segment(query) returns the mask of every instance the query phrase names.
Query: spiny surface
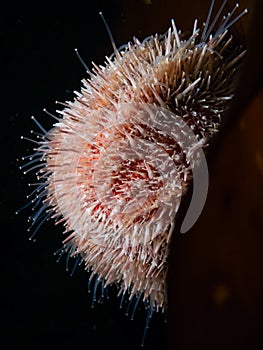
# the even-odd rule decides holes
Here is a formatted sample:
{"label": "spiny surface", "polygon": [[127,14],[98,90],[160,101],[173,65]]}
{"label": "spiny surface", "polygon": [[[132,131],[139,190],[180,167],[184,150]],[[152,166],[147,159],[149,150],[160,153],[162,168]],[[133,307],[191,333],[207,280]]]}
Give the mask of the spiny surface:
{"label": "spiny surface", "polygon": [[[233,94],[234,78],[239,60],[242,55],[239,50],[233,50],[231,38],[227,36],[227,19],[212,37],[207,26],[201,35],[195,24],[192,35],[186,41],[173,24],[166,34],[153,36],[142,42],[136,39],[112,58],[107,58],[104,68],[95,66],[89,80],[84,80],[82,89],[73,102],[67,102],[65,109],[59,112],[62,116],[50,131],[46,134],[37,151],[44,165],[37,175],[43,182],[39,189],[45,197],[44,206],[58,222],[64,222],[67,238],[63,243],[72,256],[80,256],[88,270],[107,286],[116,283],[121,293],[139,296],[155,310],[165,309],[167,305],[166,287],[167,259],[174,220],[182,196],[186,191],[191,178],[190,162],[193,151],[199,147],[208,145],[209,140],[218,130],[221,119],[221,113],[225,111]],[[194,140],[187,148],[183,145],[178,117],[182,119],[196,135]],[[177,125],[176,133],[169,134],[163,125],[172,130]],[[160,108],[161,113],[156,118],[156,108]]]}

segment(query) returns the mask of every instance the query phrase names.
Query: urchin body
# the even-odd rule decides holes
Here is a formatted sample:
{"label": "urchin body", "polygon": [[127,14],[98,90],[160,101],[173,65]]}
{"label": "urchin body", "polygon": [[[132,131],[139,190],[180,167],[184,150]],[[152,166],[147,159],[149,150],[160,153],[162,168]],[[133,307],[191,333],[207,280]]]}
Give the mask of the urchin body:
{"label": "urchin body", "polygon": [[[45,136],[38,149],[43,166],[38,175],[42,180],[41,190],[45,197],[44,204],[56,221],[63,222],[68,236],[63,243],[72,256],[80,256],[86,266],[104,285],[118,284],[120,293],[140,297],[154,310],[164,310],[167,306],[166,286],[167,260],[173,225],[173,216],[165,211],[157,210],[173,196],[173,211],[177,212],[181,198],[192,179],[188,153],[192,150],[184,151],[179,141],[157,128],[149,127],[148,116],[154,121],[154,108],[159,107],[180,117],[193,131],[196,136],[192,149],[198,145],[207,146],[209,141],[219,129],[222,114],[228,107],[233,94],[236,69],[242,54],[239,50],[229,50],[232,44],[231,38],[227,34],[228,18],[212,36],[207,27],[200,33],[195,22],[192,34],[187,40],[177,30],[172,20],[172,26],[165,35],[152,36],[141,42],[136,39],[112,58],[107,58],[104,68],[95,66],[89,80],[83,80],[83,87],[73,102],[68,102],[64,110],[58,112],[63,116]],[[165,177],[156,164],[162,164],[167,168],[170,161],[174,166],[169,187],[163,192]],[[162,158],[165,151],[169,159]],[[162,151],[158,154],[154,145]]]}

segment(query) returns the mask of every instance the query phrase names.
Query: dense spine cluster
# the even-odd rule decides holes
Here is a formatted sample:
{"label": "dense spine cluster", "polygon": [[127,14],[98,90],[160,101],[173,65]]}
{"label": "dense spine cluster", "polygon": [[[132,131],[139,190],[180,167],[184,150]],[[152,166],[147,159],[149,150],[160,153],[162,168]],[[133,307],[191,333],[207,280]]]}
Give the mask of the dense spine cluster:
{"label": "dense spine cluster", "polygon": [[[120,294],[124,293],[141,298],[153,310],[164,310],[167,306],[166,285],[167,259],[174,220],[182,196],[186,191],[191,179],[190,159],[194,149],[207,146],[209,141],[219,129],[222,113],[226,110],[233,95],[236,70],[243,53],[240,49],[233,47],[232,39],[228,34],[228,29],[244,12],[232,20],[236,8],[224,18],[216,31],[215,26],[224,4],[210,25],[211,8],[204,28],[200,32],[195,21],[192,33],[186,40],[173,22],[166,34],[152,36],[141,42],[136,39],[110,58],[106,57],[105,66],[94,66],[89,78],[83,81],[82,92],[76,92],[75,100],[66,104],[54,126],[39,142],[33,162],[38,158],[42,165],[37,174],[39,181],[38,198],[44,198],[41,208],[31,217],[36,226],[47,217],[52,217],[58,222],[63,222],[67,234],[63,249],[73,257],[78,256],[94,277],[105,286],[115,284],[119,286]],[[180,128],[176,118],[180,118],[195,135],[194,142],[186,149],[181,141]],[[177,125],[177,134],[165,132],[162,124],[172,129]],[[162,112],[156,118],[156,108]]]}

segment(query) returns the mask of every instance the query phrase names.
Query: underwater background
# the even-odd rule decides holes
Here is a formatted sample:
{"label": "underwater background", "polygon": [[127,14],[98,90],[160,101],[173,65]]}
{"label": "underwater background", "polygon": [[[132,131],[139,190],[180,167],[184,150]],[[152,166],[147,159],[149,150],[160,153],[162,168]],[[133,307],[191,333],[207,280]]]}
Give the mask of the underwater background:
{"label": "underwater background", "polygon": [[[0,13],[1,63],[1,190],[1,283],[1,316],[0,339],[8,348],[47,349],[139,349],[144,330],[146,314],[141,304],[132,322],[125,314],[126,306],[120,309],[115,289],[109,290],[109,299],[92,307],[92,292],[88,293],[88,275],[81,265],[71,277],[65,266],[65,258],[58,263],[53,253],[61,247],[62,226],[55,226],[51,220],[42,226],[36,236],[36,242],[29,241],[27,217],[31,214],[28,208],[15,215],[16,211],[27,203],[26,197],[31,191],[27,183],[36,181],[33,175],[23,175],[20,169],[21,157],[30,154],[34,145],[19,136],[30,137],[30,129],[38,130],[30,118],[33,114],[45,129],[51,128],[53,120],[43,112],[43,107],[53,114],[58,107],[54,102],[74,99],[73,91],[81,88],[81,79],[87,76],[74,51],[76,47],[88,67],[92,61],[103,65],[105,55],[110,55],[113,50],[105,27],[98,13],[103,12],[118,47],[137,37],[142,40],[153,33],[164,33],[170,25],[170,19],[174,18],[178,28],[190,33],[195,18],[205,21],[211,1],[175,0],[138,1],[105,0],[57,6],[41,2],[30,5],[20,2],[10,2]],[[227,122],[209,157],[210,185],[205,208],[195,226],[185,235],[175,232],[169,265],[168,287],[169,309],[166,324],[163,315],[154,315],[147,332],[144,349],[175,349],[179,350],[204,349],[262,349],[263,320],[263,205],[263,119],[262,60],[262,40],[258,39],[262,14],[262,5],[255,1],[240,1],[240,8],[249,7],[249,16],[235,25],[233,29],[238,42],[250,48],[232,108],[226,116]],[[226,8],[232,9],[235,3],[229,0]],[[253,25],[248,25],[253,15]],[[217,9],[221,2],[216,1]]]}

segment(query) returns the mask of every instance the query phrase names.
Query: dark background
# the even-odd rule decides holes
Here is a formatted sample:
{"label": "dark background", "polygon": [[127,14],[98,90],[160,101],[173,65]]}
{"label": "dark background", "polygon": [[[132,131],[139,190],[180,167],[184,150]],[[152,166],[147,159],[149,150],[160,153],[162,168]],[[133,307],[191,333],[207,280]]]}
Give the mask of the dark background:
{"label": "dark background", "polygon": [[[210,1],[151,1],[105,1],[93,1],[88,4],[73,3],[56,8],[44,2],[28,6],[24,3],[11,2],[0,14],[1,70],[1,177],[1,267],[1,314],[0,341],[9,345],[5,348],[49,349],[92,348],[139,349],[145,323],[145,312],[139,310],[132,322],[119,307],[119,299],[115,297],[116,290],[110,291],[110,299],[91,308],[92,295],[88,294],[88,275],[80,266],[71,278],[65,267],[64,258],[58,264],[53,253],[60,248],[62,239],[60,227],[54,227],[53,222],[45,223],[36,235],[36,242],[29,241],[27,218],[31,210],[22,211],[17,216],[14,212],[27,203],[26,195],[30,193],[27,183],[36,181],[32,175],[23,175],[19,168],[22,156],[31,154],[34,144],[20,139],[21,135],[30,137],[30,129],[38,130],[30,118],[33,114],[47,130],[52,126],[52,119],[43,112],[43,107],[54,113],[57,107],[54,102],[73,99],[73,90],[79,90],[85,71],[73,51],[76,46],[89,68],[91,60],[102,65],[105,57],[113,52],[106,30],[97,12],[103,11],[118,46],[132,39],[134,35],[141,39],[155,32],[162,33],[167,30],[171,18],[175,18],[178,27],[191,30],[194,18],[205,18]],[[262,98],[258,97],[253,113],[255,119],[251,125],[249,108],[245,111],[244,124],[252,127],[240,136],[240,129],[234,125],[231,132],[226,133],[226,140],[218,146],[220,150],[211,164],[209,201],[195,229],[186,236],[176,236],[176,248],[172,252],[169,303],[171,307],[169,333],[161,316],[154,316],[146,338],[145,349],[166,349],[169,335],[171,349],[192,349],[201,347],[205,349],[246,349],[250,347],[257,350],[262,337],[262,233],[262,171],[260,167],[262,146],[261,137]],[[237,30],[238,41],[244,41],[248,34],[248,27],[245,21]],[[254,146],[258,153],[256,165],[252,162]],[[239,206],[247,208],[252,202],[255,207],[240,211]],[[240,174],[249,180],[240,181]],[[224,222],[226,227],[220,228],[220,222]],[[250,215],[246,221],[246,212]]]}

